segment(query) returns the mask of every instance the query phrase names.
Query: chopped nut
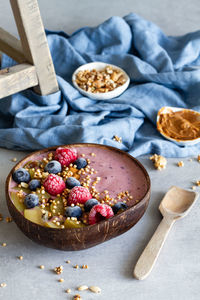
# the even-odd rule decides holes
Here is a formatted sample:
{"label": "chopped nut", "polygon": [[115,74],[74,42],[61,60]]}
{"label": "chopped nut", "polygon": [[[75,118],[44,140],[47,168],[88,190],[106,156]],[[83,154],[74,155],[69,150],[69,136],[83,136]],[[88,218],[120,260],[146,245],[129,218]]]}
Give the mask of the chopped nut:
{"label": "chopped nut", "polygon": [[154,163],[155,168],[159,170],[164,169],[166,168],[167,162],[166,158],[160,155],[154,154],[154,155],[150,157],[150,161],[151,159]]}
{"label": "chopped nut", "polygon": [[65,292],[69,294],[70,292],[71,294],[71,289],[67,289]]}
{"label": "chopped nut", "polygon": [[97,286],[91,286],[89,287],[90,291],[92,291],[94,293],[101,293],[101,289]]}
{"label": "chopped nut", "polygon": [[180,167],[183,167],[184,166],[184,162],[182,161],[180,161],[176,164]]}
{"label": "chopped nut", "polygon": [[64,280],[65,279],[61,278],[57,281],[62,282],[64,282]]}
{"label": "chopped nut", "polygon": [[76,75],[76,82],[79,87],[84,90],[93,93],[103,93],[111,91],[120,86],[124,84],[126,81],[124,74],[122,71],[116,68],[115,69],[110,66],[106,67],[106,68],[99,71],[95,70],[96,69],[91,70],[79,71]]}

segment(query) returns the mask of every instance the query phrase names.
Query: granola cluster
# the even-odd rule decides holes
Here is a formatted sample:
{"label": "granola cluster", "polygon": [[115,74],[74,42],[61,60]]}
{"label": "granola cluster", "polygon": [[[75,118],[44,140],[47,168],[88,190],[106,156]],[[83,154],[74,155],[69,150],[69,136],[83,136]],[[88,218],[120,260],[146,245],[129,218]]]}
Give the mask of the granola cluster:
{"label": "granola cluster", "polygon": [[126,81],[124,74],[120,69],[115,69],[110,66],[107,66],[107,67],[101,70],[97,71],[96,69],[90,70],[79,71],[76,76],[76,82],[79,87],[84,90],[88,92],[97,93],[104,93],[109,92],[124,84]]}

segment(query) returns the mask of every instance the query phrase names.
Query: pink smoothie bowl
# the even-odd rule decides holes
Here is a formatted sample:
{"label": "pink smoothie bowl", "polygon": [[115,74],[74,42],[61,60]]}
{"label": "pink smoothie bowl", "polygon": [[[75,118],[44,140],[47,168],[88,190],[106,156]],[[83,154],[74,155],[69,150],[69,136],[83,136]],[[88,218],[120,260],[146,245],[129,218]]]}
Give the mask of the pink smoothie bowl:
{"label": "pink smoothie bowl", "polygon": [[54,153],[57,147],[48,148],[34,152],[26,157],[16,164],[9,174],[6,181],[6,194],[8,209],[13,219],[21,231],[29,238],[35,242],[44,246],[61,250],[67,251],[83,250],[97,245],[120,235],[127,231],[135,225],[145,213],[150,199],[150,179],[146,170],[139,161],[127,153],[123,151],[113,147],[97,144],[82,143],[78,144],[72,144],[60,146],[63,147],[75,148],[79,155],[83,155],[86,157],[90,157],[91,167],[97,170],[97,175],[101,177],[101,181],[97,187],[100,193],[104,190],[108,190],[109,194],[117,200],[117,195],[120,191],[125,190],[129,191],[131,198],[127,203],[128,208],[122,212],[108,219],[103,220],[95,224],[79,228],[67,228],[61,229],[45,227],[32,222],[24,217],[23,213],[18,210],[11,199],[11,192],[13,188],[13,182],[12,175],[15,170],[27,164],[28,162],[38,160],[48,155],[49,152]]}

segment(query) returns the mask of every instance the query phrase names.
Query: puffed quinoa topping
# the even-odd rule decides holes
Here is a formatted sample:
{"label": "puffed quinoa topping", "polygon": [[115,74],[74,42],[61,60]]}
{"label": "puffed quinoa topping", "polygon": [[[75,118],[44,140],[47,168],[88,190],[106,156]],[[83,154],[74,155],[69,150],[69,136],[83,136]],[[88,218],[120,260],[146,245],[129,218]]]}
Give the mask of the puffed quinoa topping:
{"label": "puffed quinoa topping", "polygon": [[74,296],[74,300],[82,300],[81,296],[78,294]]}

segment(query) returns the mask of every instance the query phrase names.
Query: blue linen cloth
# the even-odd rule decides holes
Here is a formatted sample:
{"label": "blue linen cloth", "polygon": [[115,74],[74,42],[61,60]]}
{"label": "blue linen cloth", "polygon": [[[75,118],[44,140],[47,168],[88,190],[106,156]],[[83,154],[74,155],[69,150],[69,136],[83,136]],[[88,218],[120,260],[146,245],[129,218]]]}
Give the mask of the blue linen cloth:
{"label": "blue linen cloth", "polygon": [[[53,32],[47,31],[47,37],[55,68],[60,89],[57,93],[47,96],[40,96],[29,90],[5,98],[0,101],[0,146],[12,149],[30,150],[70,143],[83,142],[99,143],[114,146],[126,151],[135,156],[151,153],[161,154],[170,157],[182,157],[199,153],[200,149],[200,144],[188,147],[180,147],[162,137],[156,129],[156,119],[157,111],[163,106],[175,106],[194,109],[200,112],[200,68],[195,67],[200,65],[200,31],[177,37],[166,36],[156,25],[143,19],[135,14],[129,14],[123,18],[113,17],[94,28],[84,27],[70,36],[62,32]],[[75,69],[81,65],[92,61],[100,61],[116,65],[122,68],[129,74],[131,81],[129,88],[117,98],[105,101],[95,101],[81,95],[72,85],[71,76]],[[2,68],[15,64],[10,58],[4,55],[2,61]],[[113,140],[114,134],[122,138],[121,144]]]}

